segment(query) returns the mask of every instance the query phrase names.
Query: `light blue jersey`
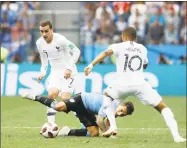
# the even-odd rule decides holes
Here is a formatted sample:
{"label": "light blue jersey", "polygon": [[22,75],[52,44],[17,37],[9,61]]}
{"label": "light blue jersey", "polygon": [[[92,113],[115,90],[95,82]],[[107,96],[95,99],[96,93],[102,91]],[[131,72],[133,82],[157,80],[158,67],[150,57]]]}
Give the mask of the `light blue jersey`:
{"label": "light blue jersey", "polygon": [[100,116],[106,117],[107,115],[106,108],[108,108],[114,113],[115,110],[118,105],[119,102],[114,101],[113,102],[111,98],[105,96],[100,93],[89,93],[83,92],[81,93],[82,101],[86,109],[92,112],[97,115],[102,115]]}

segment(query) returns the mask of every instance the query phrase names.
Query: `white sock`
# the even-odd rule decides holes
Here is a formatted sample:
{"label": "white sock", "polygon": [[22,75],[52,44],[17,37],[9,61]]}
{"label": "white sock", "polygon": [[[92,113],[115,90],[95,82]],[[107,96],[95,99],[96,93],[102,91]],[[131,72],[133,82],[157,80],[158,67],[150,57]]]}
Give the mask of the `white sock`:
{"label": "white sock", "polygon": [[173,114],[171,110],[169,109],[171,108],[166,107],[168,108],[164,108],[161,113],[163,117],[168,128],[169,128],[172,135],[174,139],[180,137],[179,133],[178,132],[178,126]]}
{"label": "white sock", "polygon": [[48,122],[55,123],[55,116],[57,111],[51,108],[47,107],[47,118]]}

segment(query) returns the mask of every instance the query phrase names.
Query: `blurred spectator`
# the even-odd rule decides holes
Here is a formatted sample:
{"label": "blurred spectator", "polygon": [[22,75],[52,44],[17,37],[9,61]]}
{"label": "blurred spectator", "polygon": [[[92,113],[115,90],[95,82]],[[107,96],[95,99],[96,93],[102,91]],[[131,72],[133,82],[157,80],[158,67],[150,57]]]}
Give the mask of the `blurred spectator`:
{"label": "blurred spectator", "polygon": [[187,17],[185,17],[183,26],[182,27],[180,31],[180,42],[181,44],[185,44],[186,46],[187,42],[187,36],[186,38],[187,34]]}
{"label": "blurred spectator", "polygon": [[[16,62],[20,61],[20,62],[24,60],[25,60],[26,56],[25,58],[25,53],[28,46],[29,40],[30,42],[30,37],[27,31],[28,30],[23,27],[22,21],[18,20],[17,21],[15,26],[11,28],[12,40],[12,50],[10,54],[9,55],[9,59],[12,59],[12,61],[18,61]],[[15,56],[16,56],[16,58],[12,58]]]}
{"label": "blurred spectator", "polygon": [[168,60],[163,54],[159,54],[161,55],[158,57],[158,64],[164,64],[171,65],[172,63],[172,61]]}
{"label": "blurred spectator", "polygon": [[161,25],[165,25],[165,21],[164,17],[162,13],[162,11],[160,7],[157,7],[155,14],[153,14],[150,18],[150,24],[154,23],[156,19],[158,20]]}
{"label": "blurred spectator", "polygon": [[99,22],[101,20],[104,14],[104,12],[107,12],[112,20],[114,20],[114,13],[111,7],[109,5],[108,7],[108,2],[100,2],[100,6],[96,9],[95,16],[95,17]]}
{"label": "blurred spectator", "polygon": [[122,15],[118,18],[120,19],[116,22],[117,31],[121,34],[126,27],[127,27],[127,23]]}
{"label": "blurred spectator", "polygon": [[128,21],[128,25],[132,27],[136,27],[134,26],[135,24],[135,22],[139,24],[139,30],[140,28],[143,32],[144,31],[145,21],[145,16],[141,15],[138,8],[137,10],[136,8],[135,13],[132,13],[129,18]]}
{"label": "blurred spectator", "polygon": [[174,29],[177,30],[178,30],[179,25],[178,27],[179,23],[179,16],[177,15],[173,6],[171,6],[169,10],[169,14],[165,17],[166,23],[166,28],[168,24],[174,24]]}
{"label": "blurred spectator", "polygon": [[39,2],[17,2],[17,3],[19,7],[18,11],[19,15],[19,20],[21,20],[24,28],[27,29],[31,37],[30,47],[33,51],[35,48],[35,35],[34,30],[33,32],[35,26],[36,20],[35,15],[29,15],[32,11],[38,9],[38,8],[40,4]]}
{"label": "blurred spectator", "polygon": [[131,2],[126,2],[120,1],[122,2],[113,2],[114,13],[115,13],[117,18],[114,20],[118,21],[118,17],[122,15],[123,15],[123,16],[125,20],[126,21],[127,21],[130,15],[130,12]]}
{"label": "blurred spectator", "polygon": [[104,10],[103,13],[102,17],[99,23],[100,24],[99,27],[100,25],[99,31],[102,35],[106,36],[106,39],[107,37],[110,43],[110,40],[113,36],[116,31],[116,29],[115,25],[108,12]]}
{"label": "blurred spectator", "polygon": [[164,28],[163,27],[159,22],[157,18],[153,24],[151,24],[149,31],[149,36],[148,34],[150,41],[148,41],[152,44],[158,44],[163,43],[164,32]]}
{"label": "blurred spectator", "polygon": [[136,8],[134,13],[131,14],[128,21],[129,26],[136,28],[137,32],[137,38],[138,42],[143,43],[142,41],[144,41],[145,33],[145,16],[141,15],[138,8]]}
{"label": "blurred spectator", "polygon": [[16,53],[15,55],[11,57],[10,62],[15,63],[21,63],[23,60],[20,53]]}
{"label": "blurred spectator", "polygon": [[1,15],[2,15],[1,18],[1,46],[2,46],[8,49],[9,51],[11,48],[11,39],[12,41],[11,36],[10,25],[8,19],[8,12],[2,12]]}
{"label": "blurred spectator", "polygon": [[30,64],[37,63],[35,64],[40,63],[40,56],[38,52],[34,51],[32,55],[30,56],[28,56],[28,60]]}
{"label": "blurred spectator", "polygon": [[8,50],[5,48],[1,47],[1,56],[0,63],[5,63],[8,55]]}
{"label": "blurred spectator", "polygon": [[7,17],[8,25],[9,23],[10,27],[13,27],[15,25],[16,21],[18,18],[18,14],[15,10],[10,8],[11,4],[10,2],[4,2],[2,7],[4,7],[4,9],[0,11],[3,13],[6,13]]}
{"label": "blurred spectator", "polygon": [[94,54],[93,50],[93,46],[95,38],[96,28],[94,28],[91,21],[90,21],[82,28],[81,29],[81,43],[83,46],[82,45],[83,51],[82,53],[81,51],[81,54],[84,58],[84,62],[89,63],[93,60],[93,54]]}
{"label": "blurred spectator", "polygon": [[177,44],[178,43],[177,36],[177,31],[174,27],[173,23],[169,24],[168,25],[168,26],[165,30],[165,43],[170,44]]}
{"label": "blurred spectator", "polygon": [[164,2],[154,1],[156,2],[151,1],[153,2],[147,2],[146,0],[145,4],[147,8],[146,9],[146,13],[148,17],[149,17],[156,13],[157,9],[163,6],[164,4]]}
{"label": "blurred spectator", "polygon": [[137,42],[143,44],[145,44],[145,32],[144,31],[141,27],[138,22],[135,22],[134,25],[133,25],[136,30],[137,34]]}
{"label": "blurred spectator", "polygon": [[81,27],[88,23],[88,21],[93,20],[94,20],[95,15],[95,11],[97,7],[97,5],[93,2],[82,2],[83,7],[81,7],[80,16],[80,25]]}

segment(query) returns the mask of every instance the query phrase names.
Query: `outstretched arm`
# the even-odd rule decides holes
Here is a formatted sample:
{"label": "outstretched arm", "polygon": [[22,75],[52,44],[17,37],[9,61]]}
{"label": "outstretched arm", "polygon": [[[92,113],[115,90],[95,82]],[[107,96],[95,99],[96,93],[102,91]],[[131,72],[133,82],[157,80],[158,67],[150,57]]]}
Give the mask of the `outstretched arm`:
{"label": "outstretched arm", "polygon": [[[114,112],[115,111],[111,108],[113,107],[108,107],[105,112],[107,116],[109,123],[108,122],[109,127],[108,127],[107,131],[102,134],[104,137],[108,137],[112,135],[116,135],[117,133],[117,129],[115,117]],[[107,126],[105,123],[105,128],[107,128]]]}
{"label": "outstretched arm", "polygon": [[112,55],[113,54],[113,50],[112,49],[108,49],[98,55],[84,70],[85,75],[87,76],[91,71],[94,66],[101,61],[102,61],[107,57]]}

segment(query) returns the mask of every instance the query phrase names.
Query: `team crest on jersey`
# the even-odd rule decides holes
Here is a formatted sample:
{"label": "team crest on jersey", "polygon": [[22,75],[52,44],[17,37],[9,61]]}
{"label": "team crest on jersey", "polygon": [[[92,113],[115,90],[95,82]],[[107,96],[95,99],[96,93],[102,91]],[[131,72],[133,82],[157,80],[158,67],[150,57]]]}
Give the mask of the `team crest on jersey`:
{"label": "team crest on jersey", "polygon": [[63,49],[60,49],[60,47],[56,46],[57,51],[59,52]]}
{"label": "team crest on jersey", "polygon": [[70,102],[73,103],[76,101],[74,99],[70,99]]}

